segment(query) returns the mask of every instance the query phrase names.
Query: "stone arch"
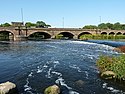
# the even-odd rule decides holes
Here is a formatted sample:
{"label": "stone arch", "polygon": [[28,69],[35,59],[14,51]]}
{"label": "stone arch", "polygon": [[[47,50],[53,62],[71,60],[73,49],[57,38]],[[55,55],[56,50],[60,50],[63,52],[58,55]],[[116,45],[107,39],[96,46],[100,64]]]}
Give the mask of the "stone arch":
{"label": "stone arch", "polygon": [[120,32],[116,33],[116,35],[123,35],[121,34],[123,33]]}
{"label": "stone arch", "polygon": [[12,31],[8,30],[1,30],[0,33],[0,40],[14,40],[14,35],[15,35]]}
{"label": "stone arch", "polygon": [[102,32],[101,35],[107,35],[107,32]]}
{"label": "stone arch", "polygon": [[56,36],[61,35],[61,38],[64,39],[73,39],[74,36],[75,35],[70,32],[61,32],[57,34],[58,35]]}
{"label": "stone arch", "polygon": [[50,39],[51,38],[51,34],[47,33],[49,32],[43,31],[34,31],[29,34],[28,35],[29,40],[30,38],[35,39]]}
{"label": "stone arch", "polygon": [[87,32],[83,32],[78,35],[78,39],[81,39],[79,38],[83,35],[93,35],[91,33]]}
{"label": "stone arch", "polygon": [[109,35],[115,35],[115,33],[114,32],[110,32]]}

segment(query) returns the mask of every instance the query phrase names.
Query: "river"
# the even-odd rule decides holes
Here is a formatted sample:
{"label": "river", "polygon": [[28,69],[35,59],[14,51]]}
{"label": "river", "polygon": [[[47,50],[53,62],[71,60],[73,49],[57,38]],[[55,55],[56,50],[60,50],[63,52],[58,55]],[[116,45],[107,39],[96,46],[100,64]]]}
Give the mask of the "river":
{"label": "river", "polygon": [[8,81],[14,82],[17,86],[20,94],[43,94],[45,88],[51,85],[52,85],[56,84],[60,86],[61,90],[61,94],[125,94],[125,90],[123,85],[101,79],[98,75],[99,72],[96,66],[96,60],[100,57],[98,56],[103,54],[108,55],[118,55],[120,54],[114,51],[113,52],[113,47],[107,45],[88,42],[83,41],[63,40],[52,40],[48,41],[34,41],[12,42],[4,42],[0,43],[0,83]]}

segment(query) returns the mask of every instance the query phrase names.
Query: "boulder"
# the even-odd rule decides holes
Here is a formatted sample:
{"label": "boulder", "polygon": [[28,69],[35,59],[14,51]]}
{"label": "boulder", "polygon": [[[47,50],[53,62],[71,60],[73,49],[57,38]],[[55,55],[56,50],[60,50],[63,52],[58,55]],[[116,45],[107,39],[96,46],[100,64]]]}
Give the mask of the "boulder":
{"label": "boulder", "polygon": [[75,81],[75,85],[79,87],[83,87],[85,83],[83,80],[77,80],[79,81]]}
{"label": "boulder", "polygon": [[1,83],[0,86],[0,94],[18,94],[17,91],[16,85],[14,83],[7,81],[9,82]]}
{"label": "boulder", "polygon": [[54,86],[49,86],[49,87],[45,89],[44,94],[60,94],[60,88],[56,85],[52,85]]}
{"label": "boulder", "polygon": [[106,71],[101,73],[101,77],[105,79],[113,79],[117,76],[116,75],[113,71]]}

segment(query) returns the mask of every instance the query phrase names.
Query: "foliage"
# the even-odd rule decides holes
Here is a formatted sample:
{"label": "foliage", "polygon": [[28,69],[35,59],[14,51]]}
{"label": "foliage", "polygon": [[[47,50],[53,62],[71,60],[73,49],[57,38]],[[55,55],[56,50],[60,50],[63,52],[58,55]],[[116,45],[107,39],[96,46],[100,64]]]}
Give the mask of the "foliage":
{"label": "foliage", "polygon": [[98,28],[101,29],[108,29],[108,26],[104,23],[102,23],[98,25]]}
{"label": "foliage", "polygon": [[[32,27],[43,28],[47,28],[52,26],[50,25],[49,25],[42,21],[37,21],[36,23],[28,22],[25,23],[25,26],[28,27]],[[12,25],[8,23],[3,23],[5,24],[1,24],[0,27],[8,27]]]}
{"label": "foliage", "polygon": [[116,73],[116,78],[122,80],[120,79],[124,80],[125,78],[125,55],[122,55],[118,56],[111,56],[113,57],[107,56],[100,56],[96,63],[98,68],[99,68],[99,69],[101,73],[105,71],[114,71],[112,72]]}
{"label": "foliage", "polygon": [[61,34],[57,35],[56,34],[56,39],[60,39],[63,38],[63,35]]}
{"label": "foliage", "polygon": [[41,28],[42,27],[43,29],[46,25],[45,22],[41,21],[37,21],[36,23],[36,27]]}
{"label": "foliage", "polygon": [[26,27],[35,27],[37,25],[35,23],[27,22],[25,24]]}
{"label": "foliage", "polygon": [[111,23],[102,23],[97,26],[91,25],[87,25],[82,28],[84,29],[101,29],[108,30],[106,29],[117,30],[125,30],[125,24],[121,24],[118,22],[117,22],[113,24]]}
{"label": "foliage", "polygon": [[47,25],[45,22],[41,21],[37,21],[36,23],[36,27],[39,28],[46,28],[51,27],[51,25]]}
{"label": "foliage", "polygon": [[93,25],[87,25],[82,28],[84,29],[97,29],[97,26]]}
{"label": "foliage", "polygon": [[80,39],[90,39],[101,40],[105,40],[109,39],[112,40],[121,39],[125,39],[125,35],[115,35],[117,36],[109,35],[104,35],[106,34],[98,35],[94,35],[88,34],[84,34],[80,36]]}
{"label": "foliage", "polygon": [[3,23],[5,24],[1,24],[0,27],[7,27],[12,26],[8,23]]}

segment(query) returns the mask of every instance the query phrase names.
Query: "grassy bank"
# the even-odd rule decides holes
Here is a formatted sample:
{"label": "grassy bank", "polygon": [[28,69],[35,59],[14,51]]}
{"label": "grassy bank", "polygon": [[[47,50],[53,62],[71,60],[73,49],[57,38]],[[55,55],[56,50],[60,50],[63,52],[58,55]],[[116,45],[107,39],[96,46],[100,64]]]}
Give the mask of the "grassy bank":
{"label": "grassy bank", "polygon": [[115,79],[124,80],[125,80],[125,55],[121,55],[119,56],[111,56],[113,57],[107,56],[100,56],[96,63],[98,68],[101,74],[102,73],[108,71],[113,71],[111,72],[115,73]]}
{"label": "grassy bank", "polygon": [[89,39],[102,40],[109,40],[107,39],[111,40],[124,39],[125,39],[125,35],[115,35],[117,36],[111,35],[88,35],[90,34],[86,35],[88,34],[80,36],[80,39]]}

